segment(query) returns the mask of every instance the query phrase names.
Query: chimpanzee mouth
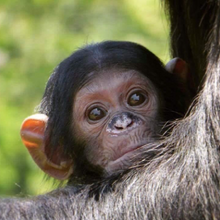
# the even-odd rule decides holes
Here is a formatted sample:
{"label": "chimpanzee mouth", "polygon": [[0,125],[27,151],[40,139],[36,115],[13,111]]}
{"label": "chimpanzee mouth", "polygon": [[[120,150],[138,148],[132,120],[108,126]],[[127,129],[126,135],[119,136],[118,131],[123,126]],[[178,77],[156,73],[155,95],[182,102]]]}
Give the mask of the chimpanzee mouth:
{"label": "chimpanzee mouth", "polygon": [[107,173],[107,175],[110,175],[118,171],[120,171],[118,172],[128,169],[136,160],[137,162],[139,157],[140,159],[143,151],[142,148],[144,149],[146,144],[146,143],[133,147],[131,147],[127,148],[127,150],[118,155],[113,160],[109,161],[107,165],[105,166],[105,170]]}
{"label": "chimpanzee mouth", "polygon": [[116,157],[113,161],[110,162],[113,164],[115,164],[125,161],[129,162],[134,158],[140,154],[140,151],[137,151],[142,148],[146,143],[139,145],[135,147],[130,147],[125,151],[121,154]]}

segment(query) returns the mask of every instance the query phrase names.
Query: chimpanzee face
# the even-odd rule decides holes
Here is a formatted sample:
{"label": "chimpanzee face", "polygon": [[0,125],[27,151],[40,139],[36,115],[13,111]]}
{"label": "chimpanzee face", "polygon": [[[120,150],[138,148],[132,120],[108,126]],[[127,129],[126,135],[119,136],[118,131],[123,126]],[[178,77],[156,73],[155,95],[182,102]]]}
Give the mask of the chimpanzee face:
{"label": "chimpanzee face", "polygon": [[159,111],[161,107],[161,100],[159,103],[159,95],[157,90],[148,78],[134,70],[124,70],[112,69],[96,73],[90,73],[92,79],[78,91],[74,100],[73,112],[74,128],[74,136],[79,138],[79,140],[86,142],[86,146],[84,150],[86,157],[91,164],[101,166],[109,174],[117,170],[123,169],[129,166],[132,157],[136,156],[140,148],[147,143],[153,143],[158,136],[161,128],[160,124]]}

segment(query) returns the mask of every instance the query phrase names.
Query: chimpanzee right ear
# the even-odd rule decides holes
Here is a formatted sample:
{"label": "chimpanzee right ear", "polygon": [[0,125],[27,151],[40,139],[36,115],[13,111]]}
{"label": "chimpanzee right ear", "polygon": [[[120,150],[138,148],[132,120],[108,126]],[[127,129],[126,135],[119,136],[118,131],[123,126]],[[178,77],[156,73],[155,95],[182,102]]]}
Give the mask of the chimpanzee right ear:
{"label": "chimpanzee right ear", "polygon": [[71,160],[59,161],[53,161],[49,160],[46,153],[45,152],[45,142],[44,138],[45,134],[45,129],[47,124],[48,118],[46,115],[42,114],[36,114],[34,115],[29,116],[31,117],[26,118],[22,124],[20,132],[22,141],[28,150],[30,154],[35,162],[44,172],[53,177],[60,180],[64,180],[69,178],[73,171],[73,164]]}

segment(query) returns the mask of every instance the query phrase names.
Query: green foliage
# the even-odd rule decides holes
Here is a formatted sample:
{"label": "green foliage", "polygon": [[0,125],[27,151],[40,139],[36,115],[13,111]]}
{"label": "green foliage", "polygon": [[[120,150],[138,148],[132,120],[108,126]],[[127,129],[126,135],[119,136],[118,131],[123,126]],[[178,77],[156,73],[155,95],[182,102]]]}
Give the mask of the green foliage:
{"label": "green foliage", "polygon": [[49,76],[57,64],[79,47],[87,43],[108,40],[124,40],[137,42],[145,46],[154,52],[164,61],[169,60],[167,39],[166,23],[160,9],[159,3],[154,0],[119,0],[115,1],[91,0],[20,0],[22,1],[12,0],[8,1],[2,0],[0,4],[0,120],[0,195],[5,196],[10,195],[39,194],[51,189],[51,182],[43,181],[43,174],[32,161],[25,148],[21,142],[19,134],[20,126],[24,118],[33,113],[35,108],[39,103],[44,91],[45,84]]}

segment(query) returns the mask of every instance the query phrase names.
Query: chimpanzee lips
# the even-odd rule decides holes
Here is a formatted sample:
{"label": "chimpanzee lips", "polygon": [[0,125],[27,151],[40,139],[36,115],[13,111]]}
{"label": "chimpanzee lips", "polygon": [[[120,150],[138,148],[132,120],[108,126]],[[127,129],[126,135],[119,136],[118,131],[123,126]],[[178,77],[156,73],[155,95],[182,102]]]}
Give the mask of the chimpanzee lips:
{"label": "chimpanzee lips", "polygon": [[117,171],[124,170],[130,167],[133,162],[131,161],[136,158],[137,158],[141,155],[141,151],[139,151],[144,145],[145,144],[141,144],[139,145],[134,147],[130,147],[125,150],[119,154],[111,161],[109,161],[109,162],[105,168],[105,169],[108,174],[108,175],[113,173]]}
{"label": "chimpanzee lips", "polygon": [[135,147],[130,147],[126,150],[121,153],[122,154],[117,155],[117,157],[111,162],[116,163],[120,161],[120,160],[124,160],[129,159],[129,160],[133,158],[136,158],[134,157],[138,154],[137,151],[139,149],[143,146],[144,146],[144,144],[140,144],[142,145],[139,145]]}

